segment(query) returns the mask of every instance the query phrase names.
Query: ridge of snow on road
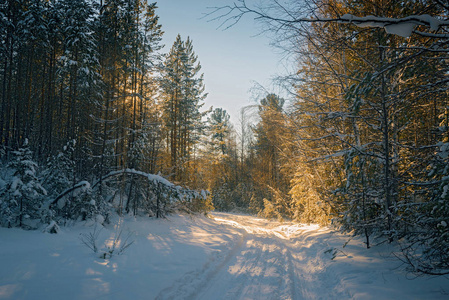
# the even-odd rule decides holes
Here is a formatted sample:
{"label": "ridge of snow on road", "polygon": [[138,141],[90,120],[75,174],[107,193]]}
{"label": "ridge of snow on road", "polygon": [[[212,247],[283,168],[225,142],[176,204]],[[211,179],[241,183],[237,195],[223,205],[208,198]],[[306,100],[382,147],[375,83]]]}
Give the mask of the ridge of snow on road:
{"label": "ridge of snow on road", "polygon": [[[297,224],[287,225],[283,225],[275,226],[271,228],[266,228],[258,226],[254,222],[248,226],[243,225],[235,221],[231,220],[214,217],[214,220],[218,222],[223,224],[227,224],[239,228],[244,229],[247,233],[254,234],[261,234],[274,235],[282,239],[289,239],[303,232],[317,230],[321,227],[315,224],[311,225]],[[253,218],[253,221],[260,222],[266,226],[270,223],[263,219]]]}

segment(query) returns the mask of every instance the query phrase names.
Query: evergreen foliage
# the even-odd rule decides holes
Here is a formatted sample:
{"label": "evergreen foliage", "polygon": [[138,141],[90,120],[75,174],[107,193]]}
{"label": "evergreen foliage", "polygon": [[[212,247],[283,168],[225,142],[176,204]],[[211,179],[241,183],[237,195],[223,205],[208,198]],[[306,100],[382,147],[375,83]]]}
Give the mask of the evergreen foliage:
{"label": "evergreen foliage", "polygon": [[13,227],[18,226],[24,228],[36,228],[37,224],[36,221],[44,221],[45,213],[42,209],[42,205],[47,192],[42,186],[38,178],[37,173],[38,165],[32,158],[32,154],[27,139],[25,139],[23,146],[13,153],[13,158],[6,167],[12,171],[12,175],[7,183],[0,192],[1,193],[0,220],[2,226]]}

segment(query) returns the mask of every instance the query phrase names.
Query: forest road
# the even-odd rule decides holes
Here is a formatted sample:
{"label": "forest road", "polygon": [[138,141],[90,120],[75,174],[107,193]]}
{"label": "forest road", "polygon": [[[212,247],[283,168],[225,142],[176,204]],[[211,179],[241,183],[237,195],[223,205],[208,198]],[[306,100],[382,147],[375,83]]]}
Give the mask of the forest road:
{"label": "forest road", "polygon": [[[232,247],[228,247],[226,251],[218,251],[210,256],[205,264],[196,270],[183,275],[170,287],[161,291],[155,299],[315,299],[320,293],[322,278],[312,278],[307,275],[307,266],[314,263],[313,261],[301,261],[306,257],[310,257],[310,251],[314,251],[313,246],[303,239],[299,225],[292,223],[280,223],[254,217],[221,213],[212,213],[211,217],[222,226],[233,226],[240,232],[240,236]],[[314,269],[320,266],[314,265]]]}

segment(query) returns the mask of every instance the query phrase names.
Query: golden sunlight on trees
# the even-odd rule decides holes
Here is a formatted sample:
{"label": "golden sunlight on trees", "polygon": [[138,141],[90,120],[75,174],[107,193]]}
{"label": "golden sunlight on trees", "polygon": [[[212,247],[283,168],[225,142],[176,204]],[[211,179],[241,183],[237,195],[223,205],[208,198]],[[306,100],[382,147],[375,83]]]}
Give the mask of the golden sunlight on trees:
{"label": "golden sunlight on trees", "polygon": [[160,82],[162,95],[162,100],[161,104],[164,127],[163,131],[169,156],[166,160],[165,165],[169,167],[163,171],[168,174],[175,180],[185,182],[189,180],[189,174],[193,173],[194,156],[193,153],[202,129],[202,118],[205,113],[201,113],[200,109],[206,96],[204,92],[203,75],[199,74],[201,67],[193,50],[192,42],[189,38],[184,42],[179,34],[165,60]]}
{"label": "golden sunlight on trees", "polygon": [[448,22],[449,6],[446,1],[367,1],[363,0],[349,1],[304,1],[302,5],[296,1],[275,2],[263,1],[257,9],[251,1],[242,0],[219,10],[226,22],[231,23],[247,14],[252,14],[265,21],[266,28],[275,32],[275,42],[294,58],[297,64],[296,73],[284,79],[291,85],[290,92],[295,95],[292,105],[288,110],[289,120],[296,145],[290,160],[297,168],[290,179],[292,201],[297,205],[300,219],[318,222],[329,217],[345,231],[363,235],[369,248],[373,239],[403,242],[403,259],[417,272],[433,274],[446,274],[449,267],[447,222],[449,214],[447,167],[448,150],[447,141],[447,82]]}

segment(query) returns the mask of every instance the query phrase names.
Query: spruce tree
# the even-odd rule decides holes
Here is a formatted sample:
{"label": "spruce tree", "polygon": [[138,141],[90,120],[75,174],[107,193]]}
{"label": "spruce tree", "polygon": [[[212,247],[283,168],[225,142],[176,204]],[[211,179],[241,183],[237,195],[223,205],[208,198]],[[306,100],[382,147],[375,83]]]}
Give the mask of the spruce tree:
{"label": "spruce tree", "polygon": [[29,144],[26,138],[23,146],[18,150],[13,152],[14,156],[6,168],[12,169],[13,175],[2,193],[2,200],[0,209],[2,226],[13,227],[18,226],[24,228],[36,228],[38,224],[44,217],[45,212],[42,211],[42,205],[47,192],[42,186],[37,175],[38,164],[33,159]]}

